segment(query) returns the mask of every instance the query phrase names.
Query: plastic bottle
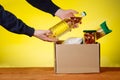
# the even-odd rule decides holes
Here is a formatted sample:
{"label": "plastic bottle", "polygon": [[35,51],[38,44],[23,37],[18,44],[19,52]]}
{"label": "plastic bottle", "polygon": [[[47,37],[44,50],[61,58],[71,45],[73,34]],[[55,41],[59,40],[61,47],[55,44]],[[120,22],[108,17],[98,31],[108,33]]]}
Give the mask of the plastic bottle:
{"label": "plastic bottle", "polygon": [[82,12],[80,17],[72,17],[68,19],[65,19],[60,22],[54,26],[49,29],[52,33],[49,37],[53,37],[52,38],[61,36],[63,34],[68,31],[71,31],[72,28],[74,28],[74,26],[76,23],[80,23],[81,25],[81,20],[85,15],[86,17],[86,13],[84,12]]}

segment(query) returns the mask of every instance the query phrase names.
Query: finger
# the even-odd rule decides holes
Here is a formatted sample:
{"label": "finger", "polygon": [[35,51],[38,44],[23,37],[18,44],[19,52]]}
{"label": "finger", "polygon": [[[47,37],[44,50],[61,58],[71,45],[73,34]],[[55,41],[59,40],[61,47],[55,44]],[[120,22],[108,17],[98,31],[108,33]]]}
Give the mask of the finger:
{"label": "finger", "polygon": [[59,40],[55,38],[46,38],[45,40],[49,42],[57,42]]}
{"label": "finger", "polygon": [[45,35],[47,36],[49,36],[53,33],[49,30],[46,30]]}
{"label": "finger", "polygon": [[70,10],[70,12],[72,12],[74,14],[78,14],[78,12],[74,10]]}
{"label": "finger", "polygon": [[49,30],[44,31],[47,33],[48,33],[52,32]]}
{"label": "finger", "polygon": [[58,41],[58,39],[54,37],[51,37],[51,38],[46,35],[44,35],[42,39],[42,40],[50,42],[54,42]]}

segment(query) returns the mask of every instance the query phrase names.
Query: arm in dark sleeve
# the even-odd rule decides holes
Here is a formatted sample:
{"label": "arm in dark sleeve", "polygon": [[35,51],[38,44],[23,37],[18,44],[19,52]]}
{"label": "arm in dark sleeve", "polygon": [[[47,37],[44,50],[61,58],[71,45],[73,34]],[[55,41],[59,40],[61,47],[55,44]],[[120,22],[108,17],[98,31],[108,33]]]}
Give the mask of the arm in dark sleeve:
{"label": "arm in dark sleeve", "polygon": [[54,16],[56,11],[60,8],[56,5],[50,0],[25,0],[33,6],[41,10],[51,14]]}
{"label": "arm in dark sleeve", "polygon": [[19,19],[13,14],[5,10],[4,9],[0,4],[0,25],[2,26],[9,31],[19,34],[24,34],[30,36],[32,36],[34,33],[34,29],[28,26]]}

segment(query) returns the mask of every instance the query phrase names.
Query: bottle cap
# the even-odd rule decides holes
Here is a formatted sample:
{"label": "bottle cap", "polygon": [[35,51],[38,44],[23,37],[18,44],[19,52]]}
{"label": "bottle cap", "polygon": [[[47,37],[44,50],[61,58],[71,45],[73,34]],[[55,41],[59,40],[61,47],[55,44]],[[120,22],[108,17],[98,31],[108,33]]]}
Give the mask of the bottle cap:
{"label": "bottle cap", "polygon": [[96,30],[83,30],[83,32],[96,32]]}
{"label": "bottle cap", "polygon": [[85,11],[84,10],[81,14],[82,18],[83,17],[87,15]]}

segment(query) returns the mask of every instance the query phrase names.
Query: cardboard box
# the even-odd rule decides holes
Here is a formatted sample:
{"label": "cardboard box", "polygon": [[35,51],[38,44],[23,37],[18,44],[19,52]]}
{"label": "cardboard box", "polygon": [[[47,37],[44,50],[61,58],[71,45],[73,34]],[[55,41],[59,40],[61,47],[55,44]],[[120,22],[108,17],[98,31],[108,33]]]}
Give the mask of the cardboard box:
{"label": "cardboard box", "polygon": [[58,73],[99,73],[100,71],[100,44],[55,44],[55,72]]}

